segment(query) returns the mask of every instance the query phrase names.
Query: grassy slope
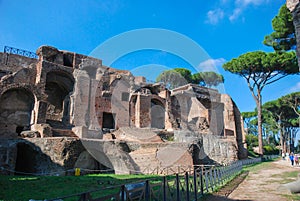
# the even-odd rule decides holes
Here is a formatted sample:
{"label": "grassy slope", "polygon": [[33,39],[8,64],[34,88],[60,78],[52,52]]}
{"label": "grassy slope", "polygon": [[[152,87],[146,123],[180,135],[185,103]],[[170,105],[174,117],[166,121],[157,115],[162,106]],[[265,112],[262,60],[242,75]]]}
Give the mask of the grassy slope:
{"label": "grassy slope", "polygon": [[[126,175],[98,174],[100,175],[71,176],[66,176],[62,177],[58,176],[43,176],[39,177],[31,176],[0,176],[0,187],[2,188],[0,192],[0,200],[16,200],[43,199],[47,199],[59,197],[67,195],[75,194],[87,191],[96,189],[100,189],[111,186],[115,186],[141,180],[149,179],[153,180],[157,180],[161,181],[162,177],[158,176],[144,175]],[[246,171],[256,172],[262,169],[267,168],[272,165],[269,161],[257,164],[248,166],[242,169]],[[285,173],[278,175],[274,175],[274,177],[279,176],[285,179],[283,183],[285,183],[293,180],[299,172],[295,171],[290,173]],[[115,192],[117,192],[113,190],[108,190],[100,193],[104,193],[109,194]],[[292,199],[300,200],[300,195],[293,195]]]}
{"label": "grassy slope", "polygon": [[[155,180],[159,180],[163,179],[159,176],[143,175],[108,175],[98,174],[100,175],[72,176],[66,176],[62,177],[58,176],[37,176],[39,177],[31,176],[0,176],[0,184],[1,188],[0,195],[0,200],[15,200],[22,201],[20,200],[39,199],[48,199],[73,194],[75,194],[91,190],[104,188],[110,186],[115,186],[128,183],[135,181],[147,179]],[[111,193],[111,191],[107,191],[107,193]]]}

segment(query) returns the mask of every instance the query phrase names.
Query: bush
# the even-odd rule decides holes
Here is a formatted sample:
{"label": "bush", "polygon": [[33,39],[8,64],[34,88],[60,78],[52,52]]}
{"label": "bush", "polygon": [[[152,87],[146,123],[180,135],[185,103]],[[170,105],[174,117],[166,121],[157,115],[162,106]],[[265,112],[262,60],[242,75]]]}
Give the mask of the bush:
{"label": "bush", "polygon": [[262,148],[264,149],[264,154],[267,155],[278,155],[279,153],[279,149],[278,149],[275,147],[270,145],[266,145]]}
{"label": "bush", "polygon": [[252,151],[254,150],[248,150],[248,157],[254,157],[255,158],[260,156],[254,152]]}
{"label": "bush", "polygon": [[246,135],[246,139],[247,147],[248,151],[253,151],[253,148],[258,146],[258,137],[252,134],[248,134]]}

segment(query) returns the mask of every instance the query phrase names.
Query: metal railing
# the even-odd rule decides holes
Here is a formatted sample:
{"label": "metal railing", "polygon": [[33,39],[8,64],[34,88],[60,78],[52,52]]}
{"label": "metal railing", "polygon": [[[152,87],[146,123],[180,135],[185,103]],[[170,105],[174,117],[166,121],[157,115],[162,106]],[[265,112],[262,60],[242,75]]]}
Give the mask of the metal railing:
{"label": "metal railing", "polygon": [[[236,175],[240,173],[244,165],[248,165],[254,163],[261,162],[261,158],[257,158],[253,159],[249,159],[237,161],[225,166],[194,166],[193,170],[187,168],[185,173],[177,173],[171,177],[169,176],[163,176],[161,181],[147,180],[135,183],[98,189],[91,191],[81,193],[52,199],[47,199],[47,201],[67,200],[90,201],[133,201],[133,200],[140,201],[179,201],[183,200],[187,201],[194,200],[196,201],[205,194],[215,191],[219,186],[223,185]],[[109,191],[115,193],[112,193],[106,195],[103,193]]]}
{"label": "metal railing", "polygon": [[12,47],[6,46],[4,46],[4,53],[13,54],[15,54],[23,56],[30,58],[38,59],[38,57],[36,53],[25,50],[20,49]]}

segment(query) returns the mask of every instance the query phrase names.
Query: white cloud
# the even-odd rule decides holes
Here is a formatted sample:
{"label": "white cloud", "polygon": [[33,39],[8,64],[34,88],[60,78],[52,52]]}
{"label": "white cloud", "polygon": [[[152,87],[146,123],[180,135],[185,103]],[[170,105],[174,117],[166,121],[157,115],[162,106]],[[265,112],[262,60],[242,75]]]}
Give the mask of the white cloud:
{"label": "white cloud", "polygon": [[[245,20],[245,17],[243,17],[243,12],[249,8],[247,7],[254,6],[259,6],[263,4],[266,4],[270,2],[270,0],[219,0],[218,3],[218,8],[209,11],[208,10],[206,23],[208,23],[214,25],[218,24],[223,18],[227,18],[232,22],[233,22],[239,19]],[[228,9],[231,8],[233,9]]]}
{"label": "white cloud", "polygon": [[216,24],[222,19],[223,19],[224,15],[224,11],[223,10],[218,8],[218,9],[208,11],[207,16],[207,21],[206,21],[207,23],[215,25]]}
{"label": "white cloud", "polygon": [[300,82],[297,82],[299,83],[295,83],[297,84],[291,88],[290,90],[291,94],[293,92],[299,92],[300,90]]}
{"label": "white cloud", "polygon": [[245,6],[247,6],[251,4],[256,5],[260,5],[269,1],[270,0],[237,0],[235,1],[236,5]]}
{"label": "white cloud", "polygon": [[242,9],[238,8],[234,9],[234,10],[233,14],[229,16],[229,20],[232,22],[238,18],[242,12]]}
{"label": "white cloud", "polygon": [[245,9],[249,6],[252,5],[258,6],[265,3],[268,3],[269,0],[235,0],[235,8],[232,15],[229,16],[229,20],[232,22],[240,17]]}
{"label": "white cloud", "polygon": [[228,4],[233,0],[220,0],[220,3],[224,5],[224,4]]}
{"label": "white cloud", "polygon": [[217,67],[220,67],[227,61],[223,58],[219,58],[217,59],[209,59],[199,64],[198,68],[202,70],[200,71],[216,71]]}

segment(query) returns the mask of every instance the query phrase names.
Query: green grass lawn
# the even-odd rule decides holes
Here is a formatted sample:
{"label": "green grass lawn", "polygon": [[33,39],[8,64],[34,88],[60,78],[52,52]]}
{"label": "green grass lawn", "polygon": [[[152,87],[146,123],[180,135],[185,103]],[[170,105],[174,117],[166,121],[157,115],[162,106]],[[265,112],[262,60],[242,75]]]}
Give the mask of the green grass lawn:
{"label": "green grass lawn", "polygon": [[257,163],[250,165],[244,166],[243,169],[245,171],[250,171],[254,173],[266,168],[270,167],[272,164],[271,162],[274,160],[268,160],[270,161],[260,162],[262,163]]}
{"label": "green grass lawn", "polygon": [[[19,200],[17,201],[33,199],[39,200],[50,199],[71,195],[89,191],[103,189],[109,187],[116,186],[116,188],[107,189],[96,192],[97,196],[93,192],[93,196],[98,197],[101,195],[106,195],[116,193],[118,193],[120,189],[120,185],[142,181],[149,179],[151,184],[163,181],[162,176],[154,175],[125,175],[103,174],[94,174],[96,175],[72,176],[8,176],[0,175],[0,185],[1,189],[0,194],[0,200]],[[251,165],[244,168],[244,171],[257,171],[271,164],[267,162],[263,162],[255,165]],[[74,197],[72,200],[78,200],[78,197]],[[173,176],[169,176],[168,180],[175,177]],[[170,180],[170,185],[172,185],[172,180]],[[64,199],[64,201],[69,201],[69,199]],[[219,187],[214,189],[219,190]]]}
{"label": "green grass lawn", "polygon": [[[117,186],[123,184],[130,183],[141,180],[149,179],[154,182],[158,180],[161,181],[163,177],[155,175],[124,175],[102,174],[95,175],[75,176],[6,176],[0,175],[0,184],[1,188],[0,195],[0,200],[15,200],[22,201],[20,200],[38,199],[36,200],[50,199],[73,194],[77,194],[83,192],[98,189],[100,189],[111,186]],[[111,190],[106,190],[104,194],[109,194],[114,192],[118,192],[119,189],[113,189]],[[104,192],[99,192],[103,195]]]}

